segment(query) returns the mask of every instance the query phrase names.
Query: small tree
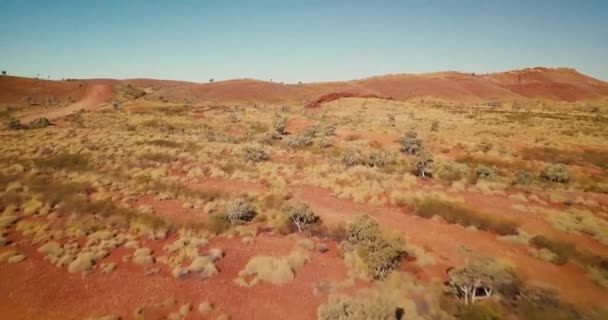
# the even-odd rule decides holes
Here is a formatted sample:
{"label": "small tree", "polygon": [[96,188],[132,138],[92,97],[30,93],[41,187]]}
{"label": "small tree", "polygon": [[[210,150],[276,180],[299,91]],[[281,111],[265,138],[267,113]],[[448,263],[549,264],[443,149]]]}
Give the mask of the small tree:
{"label": "small tree", "polygon": [[2,73],[3,76],[6,76],[7,72],[3,70]]}
{"label": "small tree", "polygon": [[282,211],[287,217],[289,221],[295,225],[300,233],[311,224],[317,223],[320,219],[311,209],[308,204],[304,203],[300,203],[293,205],[287,205],[283,207]]}
{"label": "small tree", "polygon": [[428,177],[432,177],[433,174],[432,165],[434,161],[432,154],[426,151],[422,151],[424,152],[419,153],[414,160],[413,166],[414,174],[424,178]]}
{"label": "small tree", "polygon": [[213,83],[214,81],[214,79],[212,78],[208,80],[210,81],[208,82]]}
{"label": "small tree", "polygon": [[242,223],[252,221],[256,214],[254,209],[246,198],[238,198],[226,206],[226,216],[231,223]]}
{"label": "small tree", "polygon": [[495,293],[512,287],[516,280],[512,271],[507,267],[488,259],[475,259],[473,262],[461,268],[452,269],[448,270],[449,279],[446,288],[448,292],[453,294],[462,299],[465,305],[476,302],[477,300],[487,298],[491,296]]}

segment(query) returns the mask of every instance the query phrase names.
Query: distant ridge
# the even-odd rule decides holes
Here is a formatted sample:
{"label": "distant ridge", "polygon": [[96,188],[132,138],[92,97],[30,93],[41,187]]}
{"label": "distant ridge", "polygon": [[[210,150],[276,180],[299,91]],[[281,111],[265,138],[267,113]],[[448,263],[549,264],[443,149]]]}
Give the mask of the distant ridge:
{"label": "distant ridge", "polygon": [[378,76],[348,81],[308,83],[302,84],[287,84],[249,79],[230,80],[207,83],[196,83],[181,81],[146,79],[130,79],[126,80],[96,79],[68,81],[52,81],[6,76],[0,77],[0,103],[17,103],[29,95],[40,100],[51,95],[60,98],[77,98],[83,95],[84,89],[79,83],[127,83],[137,87],[145,87],[153,89],[144,99],[160,99],[177,102],[187,99],[195,103],[238,104],[271,104],[292,103],[313,106],[315,100],[320,103],[347,96],[388,98],[402,100],[420,97],[433,97],[450,100],[479,101],[511,101],[544,100],[569,102],[586,101],[595,101],[608,99],[608,83],[591,77],[569,68],[551,68],[537,67],[496,73],[478,74],[449,71],[421,74],[399,74]]}

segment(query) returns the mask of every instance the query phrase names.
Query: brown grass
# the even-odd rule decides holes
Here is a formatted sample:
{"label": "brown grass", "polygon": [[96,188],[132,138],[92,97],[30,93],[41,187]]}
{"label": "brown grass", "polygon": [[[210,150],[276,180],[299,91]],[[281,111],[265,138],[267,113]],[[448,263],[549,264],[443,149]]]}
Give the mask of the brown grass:
{"label": "brown grass", "polygon": [[531,148],[526,148],[521,151],[522,157],[527,160],[537,160],[552,163],[560,163],[568,165],[592,165],[603,169],[608,170],[608,150],[586,149],[582,151],[566,150],[548,147],[529,147]]}
{"label": "brown grass", "polygon": [[442,217],[446,222],[461,225],[466,227],[473,226],[481,230],[490,231],[502,235],[510,235],[517,234],[517,230],[519,223],[513,220],[505,219],[498,219],[489,215],[479,212],[467,207],[452,202],[429,198],[424,198],[426,199],[414,201],[414,213],[425,218],[431,218],[436,215]]}

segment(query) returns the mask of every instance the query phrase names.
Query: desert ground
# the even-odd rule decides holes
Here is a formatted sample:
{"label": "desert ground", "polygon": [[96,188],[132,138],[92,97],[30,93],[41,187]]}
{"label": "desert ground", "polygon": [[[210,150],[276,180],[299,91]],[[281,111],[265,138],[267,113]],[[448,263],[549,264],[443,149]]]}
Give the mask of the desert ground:
{"label": "desert ground", "polygon": [[608,319],[608,84],[570,69],[536,68],[481,75],[453,72],[393,75],[341,82],[288,84],[246,79],[200,83],[146,79],[71,79],[58,81],[0,76],[0,113],[3,123],[0,146],[0,319],[492,319]]}

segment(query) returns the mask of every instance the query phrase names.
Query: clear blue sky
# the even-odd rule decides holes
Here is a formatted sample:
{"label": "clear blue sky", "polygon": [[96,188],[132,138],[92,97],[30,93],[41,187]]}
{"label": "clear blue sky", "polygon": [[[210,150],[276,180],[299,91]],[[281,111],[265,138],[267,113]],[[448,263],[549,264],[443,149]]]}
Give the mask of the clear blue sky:
{"label": "clear blue sky", "polygon": [[284,82],[343,80],[390,73],[414,73],[450,70],[483,73],[537,66],[568,66],[603,80],[608,80],[608,0],[426,0],[410,1],[304,0],[294,1],[282,0],[234,1],[76,0],[70,1],[0,0],[0,68],[14,75],[66,78],[106,77],[119,78],[141,77],[203,81],[246,77]]}

